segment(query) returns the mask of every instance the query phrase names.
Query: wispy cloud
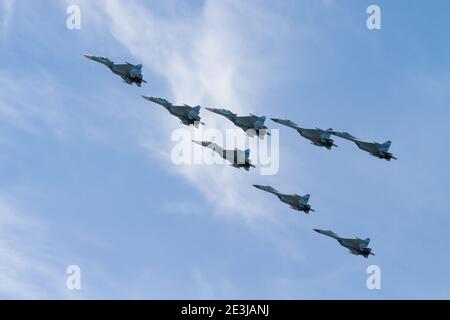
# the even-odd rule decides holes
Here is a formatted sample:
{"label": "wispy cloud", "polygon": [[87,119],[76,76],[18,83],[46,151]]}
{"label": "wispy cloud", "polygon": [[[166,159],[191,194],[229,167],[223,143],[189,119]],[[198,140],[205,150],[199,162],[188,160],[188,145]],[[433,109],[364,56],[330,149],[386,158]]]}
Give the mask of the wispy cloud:
{"label": "wispy cloud", "polygon": [[[44,70],[39,70],[31,75],[21,77],[18,73],[14,75],[9,72],[0,72],[0,122],[4,122],[10,126],[36,134],[48,130],[60,137],[64,137],[64,126],[66,119],[62,109],[63,105],[58,86],[52,75]],[[31,90],[24,90],[24,88],[34,88]]]}
{"label": "wispy cloud", "polygon": [[13,13],[15,0],[1,0],[0,5],[2,8],[3,13],[1,17],[2,19],[2,34],[5,35],[8,30],[9,26]]}
{"label": "wispy cloud", "polygon": [[[179,103],[190,103],[226,107],[243,114],[254,113],[265,113],[258,105],[258,95],[266,85],[265,77],[276,74],[271,52],[262,53],[263,44],[280,39],[289,28],[274,14],[253,4],[236,1],[206,1],[201,9],[190,11],[187,15],[181,12],[174,12],[169,16],[160,17],[137,2],[127,3],[119,1],[101,1],[93,8],[91,3],[83,2],[82,6],[85,11],[95,10],[98,24],[109,28],[113,36],[131,51],[137,60],[143,63],[146,69],[156,72],[167,81],[172,95],[170,99]],[[251,175],[226,166],[179,166],[170,168],[177,171],[202,193],[222,213],[231,214],[236,213],[249,222],[255,217],[267,214],[262,205],[247,196],[250,186]],[[208,127],[223,129],[230,125],[227,121],[203,111]],[[143,132],[140,137],[142,147],[147,148],[152,154],[160,145],[151,139],[151,133]],[[169,118],[160,129],[165,131],[168,142],[175,119]],[[278,30],[270,29],[271,24],[279,26]]]}
{"label": "wispy cloud", "polygon": [[73,293],[65,287],[65,267],[57,262],[58,258],[56,246],[50,246],[46,241],[47,226],[43,223],[17,208],[10,196],[0,193],[0,298],[17,299],[33,299],[73,297]]}

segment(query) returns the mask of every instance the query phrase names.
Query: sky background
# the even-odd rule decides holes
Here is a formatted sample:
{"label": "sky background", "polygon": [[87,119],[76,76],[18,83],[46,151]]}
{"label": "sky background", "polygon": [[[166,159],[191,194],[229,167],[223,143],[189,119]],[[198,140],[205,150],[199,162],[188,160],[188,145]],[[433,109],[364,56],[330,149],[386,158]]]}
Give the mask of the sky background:
{"label": "sky background", "polygon": [[[448,201],[450,149],[448,127],[450,112],[450,43],[446,34],[450,27],[450,2],[442,0],[424,1],[307,0],[285,1],[113,1],[0,1],[0,298],[113,299],[117,298],[196,299],[449,299],[450,293],[448,235],[450,206]],[[177,103],[228,108],[241,114],[253,113],[292,120],[304,127],[335,128],[369,141],[393,140],[391,150],[400,160],[389,162],[372,157],[352,144],[335,138],[339,147],[331,151],[313,146],[290,128],[280,128],[280,171],[275,176],[261,176],[258,170],[247,172],[224,165],[174,165],[170,160],[172,131],[183,126],[163,109],[144,100],[139,95],[160,96]],[[149,82],[142,87],[128,86],[104,67],[82,57],[86,53],[105,56],[116,62],[142,63],[144,78]],[[311,194],[311,204],[318,212],[308,215],[295,212],[274,197],[253,188],[251,184],[267,184],[287,193]],[[342,236],[369,238],[375,255],[367,259],[350,254],[335,241],[315,233],[312,228],[330,229]],[[366,9],[371,3],[381,6],[382,30],[368,31]],[[66,288],[66,267],[80,265],[82,290],[72,291]],[[366,268],[373,264],[381,266],[381,290],[366,289]],[[66,24],[68,4],[78,4],[81,9],[81,30],[68,30]],[[208,128],[233,128],[227,120],[204,110],[200,113]],[[269,120],[268,127],[280,127]]]}

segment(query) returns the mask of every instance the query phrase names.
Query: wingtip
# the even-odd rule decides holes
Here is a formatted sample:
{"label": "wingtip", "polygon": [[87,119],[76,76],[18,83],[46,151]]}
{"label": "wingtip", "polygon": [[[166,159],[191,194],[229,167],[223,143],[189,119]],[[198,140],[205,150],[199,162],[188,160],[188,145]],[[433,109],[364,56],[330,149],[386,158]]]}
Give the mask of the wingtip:
{"label": "wingtip", "polygon": [[197,144],[201,146],[205,146],[204,143],[204,141],[202,141],[192,140],[192,142]]}

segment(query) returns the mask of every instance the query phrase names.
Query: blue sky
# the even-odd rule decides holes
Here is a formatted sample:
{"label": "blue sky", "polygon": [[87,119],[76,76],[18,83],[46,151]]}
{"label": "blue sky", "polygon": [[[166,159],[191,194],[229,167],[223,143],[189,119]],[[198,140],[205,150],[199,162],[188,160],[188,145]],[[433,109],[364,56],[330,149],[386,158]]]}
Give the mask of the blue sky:
{"label": "blue sky", "polygon": [[[0,239],[0,298],[78,298],[285,299],[388,299],[449,298],[450,280],[446,273],[450,266],[447,231],[450,223],[448,198],[450,157],[448,129],[450,93],[450,45],[444,34],[449,28],[450,3],[443,1],[364,1],[360,0],[250,1],[47,1],[43,4],[9,0],[0,0]],[[164,97],[175,102],[206,106],[227,107],[240,113],[254,113],[292,120],[305,127],[335,128],[371,141],[393,140],[392,150],[400,159],[389,163],[370,156],[346,141],[336,140],[339,147],[330,151],[312,146],[292,130],[280,127],[280,169],[277,175],[265,176],[220,165],[175,166],[170,160],[172,132],[181,126],[175,118],[139,97],[144,94]],[[140,88],[125,85],[105,68],[82,57],[86,53],[106,56],[117,62],[141,62],[148,84]],[[283,191],[302,194],[311,193],[311,203],[317,212],[308,216],[296,213],[275,198],[251,187],[252,184],[269,184]],[[376,256],[366,259],[351,255],[338,244],[313,232],[313,228],[330,229],[343,236],[369,238]],[[366,9],[371,3],[381,6],[383,30],[369,31],[366,27]],[[66,288],[66,267],[79,264],[82,274],[82,291],[71,291]],[[82,12],[81,30],[66,29],[66,6],[78,3]],[[375,263],[382,271],[382,290],[368,290],[366,268]],[[204,110],[201,115],[208,127],[224,130],[231,124]]]}

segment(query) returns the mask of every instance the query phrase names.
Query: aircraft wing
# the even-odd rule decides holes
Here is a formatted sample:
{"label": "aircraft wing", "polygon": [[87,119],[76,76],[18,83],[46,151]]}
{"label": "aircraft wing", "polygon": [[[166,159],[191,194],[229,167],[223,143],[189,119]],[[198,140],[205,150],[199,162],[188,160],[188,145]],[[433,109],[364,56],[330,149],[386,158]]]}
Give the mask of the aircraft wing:
{"label": "aircraft wing", "polygon": [[121,73],[127,74],[128,73],[132,70],[133,66],[134,65],[126,64],[115,64],[114,67],[115,70]]}
{"label": "aircraft wing", "polygon": [[240,116],[238,117],[240,121],[247,122],[250,124],[252,124],[259,120],[260,118],[254,115],[249,115],[251,116]]}
{"label": "aircraft wing", "polygon": [[199,145],[210,149],[214,151],[220,155],[220,156],[224,157],[224,152],[223,148],[216,144],[216,143],[208,141],[201,141],[191,140],[195,143]]}
{"label": "aircraft wing", "polygon": [[[235,124],[238,126],[245,128],[254,128],[258,121],[260,121],[260,118],[256,116],[252,115],[248,116],[237,116],[235,119]],[[257,126],[261,126],[260,124]]]}
{"label": "aircraft wing", "polygon": [[370,239],[368,238],[364,240],[357,238],[353,239],[347,239],[345,240],[348,245],[350,245],[355,248],[367,248],[370,242]]}
{"label": "aircraft wing", "polygon": [[339,239],[338,235],[333,232],[330,230],[312,229],[315,231],[321,234],[331,237],[335,239]]}
{"label": "aircraft wing", "polygon": [[213,143],[211,143],[206,147],[214,151],[223,157],[224,149],[220,146],[215,143],[211,142]]}
{"label": "aircraft wing", "polygon": [[191,107],[186,105],[180,106],[173,106],[172,104],[172,110],[178,110],[179,112],[179,113],[183,114],[189,118],[190,119],[192,118],[188,116],[191,114],[191,116],[195,116],[195,110]]}
{"label": "aircraft wing", "polygon": [[204,108],[207,110],[223,116],[227,118],[232,121],[234,121],[236,118],[237,116],[238,115],[226,109],[210,108]]}
{"label": "aircraft wing", "polygon": [[301,128],[297,128],[297,130],[299,130],[304,134],[307,136],[320,138],[324,132],[323,130],[317,129],[311,129]]}
{"label": "aircraft wing", "polygon": [[256,185],[254,184],[253,186],[258,189],[268,192],[275,194],[278,194],[279,192],[279,191],[270,186]]}
{"label": "aircraft wing", "polygon": [[131,85],[133,83],[128,76],[124,75],[120,75],[124,82],[126,82],[126,83]]}
{"label": "aircraft wing", "polygon": [[332,130],[328,130],[331,134],[341,138],[355,142],[356,141],[360,141],[357,138],[350,134],[346,132],[341,132]]}
{"label": "aircraft wing", "polygon": [[157,97],[145,96],[141,96],[145,99],[158,104],[165,107],[171,107],[172,105],[168,100],[161,98]]}
{"label": "aircraft wing", "polygon": [[365,150],[369,152],[374,153],[378,152],[380,147],[380,144],[375,142],[372,143],[363,141],[354,141],[359,147],[364,149]]}
{"label": "aircraft wing", "polygon": [[278,123],[292,128],[297,130],[300,129],[297,124],[291,121],[292,120],[283,119],[271,118],[271,120]]}
{"label": "aircraft wing", "polygon": [[99,56],[95,56],[86,54],[83,56],[86,57],[86,58],[103,64],[109,67],[110,69],[113,65],[114,67],[114,63],[109,59],[104,57]]}

